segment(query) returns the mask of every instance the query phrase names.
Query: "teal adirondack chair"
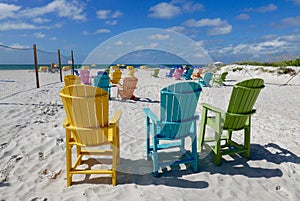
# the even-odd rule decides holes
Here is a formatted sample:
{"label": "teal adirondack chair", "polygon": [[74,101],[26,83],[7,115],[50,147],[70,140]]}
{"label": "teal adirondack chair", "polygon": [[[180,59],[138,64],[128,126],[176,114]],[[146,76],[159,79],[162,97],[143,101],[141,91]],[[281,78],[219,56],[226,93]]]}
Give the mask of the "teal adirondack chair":
{"label": "teal adirondack chair", "polygon": [[228,72],[224,72],[221,74],[215,74],[212,81],[213,83],[213,85],[220,85],[218,86],[222,85],[226,85],[224,83],[226,78],[228,74]]}
{"label": "teal adirondack chair", "polygon": [[158,75],[160,71],[160,69],[156,68],[158,69],[154,69],[154,71],[151,75],[151,77],[159,78],[158,77]]}
{"label": "teal adirondack chair", "polygon": [[198,78],[198,83],[199,83],[201,87],[208,87],[212,86],[210,84],[210,82],[213,76],[213,73],[209,72],[205,73],[205,74],[203,78],[199,77],[201,78]]}
{"label": "teal adirondack chair", "polygon": [[[251,119],[251,115],[257,111],[253,107],[262,88],[264,88],[264,80],[258,78],[254,78],[240,82],[234,85],[228,107],[226,112],[205,103],[201,104],[203,108],[202,112],[200,128],[199,144],[199,151],[201,152],[203,148],[204,144],[208,145],[212,144],[209,142],[214,142],[214,145],[208,146],[204,146],[211,148],[215,155],[215,164],[220,166],[222,155],[227,155],[239,153],[243,153],[245,158],[250,158],[250,139]],[[239,142],[232,140],[232,135],[233,131],[238,131],[240,130],[244,130],[244,142]],[[206,126],[210,127],[214,130],[215,134],[212,138],[205,137]],[[208,116],[208,111],[214,114],[213,116]],[[223,131],[227,131],[227,134],[223,135]],[[221,145],[221,141],[225,141],[225,144]]]}
{"label": "teal adirondack chair", "polygon": [[94,76],[94,86],[95,86],[99,88],[101,88],[108,92],[109,96],[109,100],[110,98],[110,86],[111,88],[110,82],[110,78],[107,73],[108,72],[103,72],[99,73],[99,71],[97,76]]}
{"label": "teal adirondack chair", "polygon": [[[160,119],[148,108],[143,109],[146,115],[146,148],[147,160],[152,156],[153,166],[153,173],[156,178],[159,174],[159,168],[164,168],[170,165],[176,165],[184,163],[192,163],[193,171],[198,172],[197,138],[196,127],[196,121],[200,117],[194,113],[202,90],[199,84],[192,82],[183,82],[174,84],[160,90],[161,97],[160,106]],[[185,156],[176,160],[171,157],[166,160],[162,161],[159,155],[161,155],[164,149],[179,147],[181,152],[181,156]],[[192,151],[185,149],[185,138],[191,137]]]}
{"label": "teal adirondack chair", "polygon": [[182,74],[182,78],[186,80],[191,80],[192,78],[191,77],[193,73],[194,69],[193,68],[189,68],[186,73],[184,73]]}

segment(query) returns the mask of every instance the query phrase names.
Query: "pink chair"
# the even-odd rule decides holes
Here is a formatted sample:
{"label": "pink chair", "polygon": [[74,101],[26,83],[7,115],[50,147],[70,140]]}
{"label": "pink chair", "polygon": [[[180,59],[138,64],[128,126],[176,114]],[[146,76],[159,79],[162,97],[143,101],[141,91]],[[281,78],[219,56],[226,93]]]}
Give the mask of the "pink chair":
{"label": "pink chair", "polygon": [[184,70],[179,68],[177,68],[174,73],[173,76],[175,79],[176,80],[180,80],[182,78],[182,74]]}
{"label": "pink chair", "polygon": [[86,69],[81,69],[80,72],[81,81],[83,84],[87,84],[89,85],[91,84],[90,75],[90,71]]}

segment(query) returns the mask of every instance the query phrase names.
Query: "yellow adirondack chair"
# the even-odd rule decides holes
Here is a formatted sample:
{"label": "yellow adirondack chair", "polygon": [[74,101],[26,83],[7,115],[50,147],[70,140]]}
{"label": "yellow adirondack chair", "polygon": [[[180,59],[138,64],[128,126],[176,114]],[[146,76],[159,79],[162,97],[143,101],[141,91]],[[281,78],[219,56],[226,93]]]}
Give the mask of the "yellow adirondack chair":
{"label": "yellow adirondack chair", "polygon": [[[63,123],[63,126],[66,130],[66,158],[67,180],[67,186],[72,185],[72,174],[107,174],[112,176],[112,185],[116,185],[116,167],[120,160],[119,127],[119,120],[121,116],[121,111],[116,111],[112,119],[109,122],[109,106],[108,93],[104,90],[93,86],[83,85],[71,85],[62,89],[59,94],[62,100],[66,113],[66,117]],[[97,158],[92,156],[104,155],[112,157],[112,163],[105,166],[107,169],[97,167],[92,169],[95,163],[98,164],[107,161],[107,158]],[[74,164],[72,162],[72,146],[76,147],[77,158]],[[83,156],[89,156],[87,160],[83,160]]]}
{"label": "yellow adirondack chair", "polygon": [[64,77],[64,81],[65,85],[64,86],[74,85],[77,84],[81,84],[81,78],[79,76],[73,75],[67,75],[65,76]]}
{"label": "yellow adirondack chair", "polygon": [[122,76],[122,72],[121,72],[119,67],[116,67],[114,71],[112,72],[111,72],[110,76],[110,80],[112,84],[118,84],[120,81]]}
{"label": "yellow adirondack chair", "polygon": [[135,88],[136,90],[137,81],[138,83],[138,78],[134,77],[125,77],[123,81],[123,85],[117,85],[118,90],[117,91],[117,97],[119,97],[123,100],[124,99],[128,99],[132,98]]}

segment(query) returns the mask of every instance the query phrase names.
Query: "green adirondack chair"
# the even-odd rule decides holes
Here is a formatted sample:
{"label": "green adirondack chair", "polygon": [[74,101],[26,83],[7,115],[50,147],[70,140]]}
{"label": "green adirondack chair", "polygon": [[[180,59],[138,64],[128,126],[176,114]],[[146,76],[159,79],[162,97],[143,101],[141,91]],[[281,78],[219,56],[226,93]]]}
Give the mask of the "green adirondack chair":
{"label": "green adirondack chair", "polygon": [[[183,82],[174,84],[160,90],[161,99],[160,114],[160,119],[148,108],[143,109],[146,115],[146,148],[147,160],[152,156],[153,166],[153,173],[156,178],[159,174],[159,168],[164,168],[167,166],[176,165],[184,163],[192,163],[193,171],[198,172],[197,138],[196,127],[196,122],[199,116],[194,114],[199,99],[200,93],[202,90],[199,84],[192,82]],[[174,159],[173,156],[162,161],[158,155],[164,154],[164,149],[176,148],[179,147],[179,152],[183,157]],[[191,137],[192,151],[185,149],[185,140],[187,137]]]}
{"label": "green adirondack chair", "polygon": [[[254,78],[240,82],[234,85],[228,107],[226,112],[205,103],[201,104],[203,108],[202,112],[200,128],[199,145],[198,149],[201,152],[203,148],[204,144],[210,146],[204,146],[211,148],[215,155],[215,164],[220,166],[222,155],[225,155],[239,153],[243,153],[245,158],[250,158],[250,139],[251,119],[251,115],[257,111],[253,107],[262,88],[264,88],[264,81],[258,78]],[[244,141],[243,143],[232,140],[232,132],[240,130],[244,130]],[[211,138],[205,137],[206,126],[210,127],[214,130],[215,136]],[[208,111],[213,113],[215,116],[208,116]],[[227,131],[227,135],[223,135],[223,131]],[[220,145],[223,140],[225,141],[225,144]],[[213,141],[215,145],[210,145]]]}
{"label": "green adirondack chair", "polygon": [[153,70],[155,71],[151,74],[151,78],[152,77],[158,78],[158,73],[159,75],[160,69],[158,68],[156,69]]}
{"label": "green adirondack chair", "polygon": [[228,74],[228,72],[224,72],[221,74],[215,74],[212,81],[213,83],[213,85],[220,85],[218,86],[222,85],[226,85],[224,83],[226,78]]}

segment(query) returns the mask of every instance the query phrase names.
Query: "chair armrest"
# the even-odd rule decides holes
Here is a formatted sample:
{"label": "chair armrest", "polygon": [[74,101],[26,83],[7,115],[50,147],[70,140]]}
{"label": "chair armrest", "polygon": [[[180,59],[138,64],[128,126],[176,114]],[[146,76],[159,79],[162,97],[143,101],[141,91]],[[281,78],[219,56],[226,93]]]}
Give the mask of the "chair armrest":
{"label": "chair armrest", "polygon": [[66,116],[63,121],[63,127],[65,128],[69,126],[69,122]]}
{"label": "chair armrest", "polygon": [[122,112],[121,110],[118,110],[114,112],[114,116],[110,119],[110,124],[116,124],[120,119]]}
{"label": "chair armrest", "polygon": [[146,117],[147,117],[151,119],[154,123],[156,123],[160,121],[158,117],[152,112],[151,111],[149,108],[143,108],[144,113],[145,111]]}
{"label": "chair armrest", "polygon": [[203,107],[213,112],[218,113],[224,113],[226,112],[218,108],[211,105],[205,103],[201,103],[202,107]]}

